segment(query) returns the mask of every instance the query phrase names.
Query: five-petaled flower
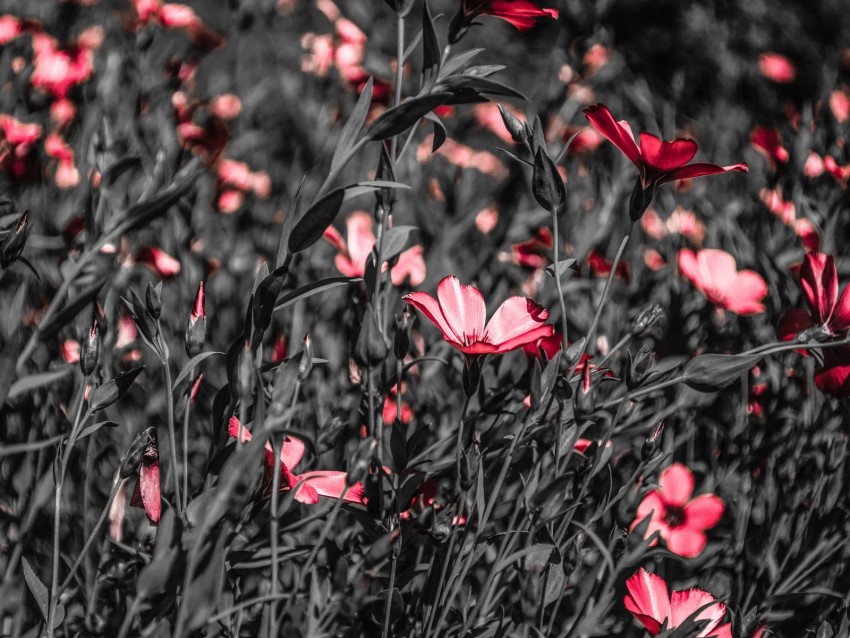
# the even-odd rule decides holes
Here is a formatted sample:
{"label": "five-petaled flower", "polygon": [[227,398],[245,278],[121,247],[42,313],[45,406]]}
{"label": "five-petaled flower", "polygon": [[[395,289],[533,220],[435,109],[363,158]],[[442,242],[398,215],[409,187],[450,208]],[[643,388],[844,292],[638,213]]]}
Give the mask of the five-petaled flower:
{"label": "five-petaled flower", "polygon": [[[364,504],[364,487],[360,481],[351,486],[347,486],[347,473],[342,471],[328,471],[324,470],[310,471],[300,474],[294,474],[292,470],[297,466],[303,456],[305,448],[304,442],[294,437],[286,436],[280,454],[280,491],[288,491],[295,490],[294,499],[302,503],[313,504],[318,503],[319,497],[338,498],[342,497],[344,501],[360,504]],[[268,496],[271,491],[274,467],[274,453],[270,443],[266,441],[264,459],[264,472],[262,484],[264,496]],[[229,436],[245,442],[251,441],[252,436],[249,430],[241,424],[238,418],[232,417],[229,422]]]}
{"label": "five-petaled flower", "polygon": [[697,636],[701,638],[732,638],[730,622],[720,626],[726,612],[726,606],[704,590],[694,588],[672,592],[672,597],[668,592],[666,583],[661,577],[641,569],[626,581],[627,594],[624,599],[625,608],[654,636],[660,633],[663,626],[667,630],[692,624],[698,621],[707,622]]}
{"label": "five-petaled flower", "polygon": [[738,271],[734,257],[725,251],[714,249],[705,249],[695,253],[689,249],[681,249],[678,255],[678,264],[681,274],[693,284],[707,299],[718,307],[740,315],[758,314],[764,311],[763,301],[768,291],[767,286],[761,275],[751,270]]}
{"label": "five-petaled flower", "polygon": [[663,470],[659,478],[660,488],[648,493],[638,507],[636,517],[631,526],[632,530],[648,517],[651,518],[644,537],[648,538],[657,531],[671,552],[687,558],[697,557],[703,550],[707,541],[705,531],[712,528],[718,523],[724,512],[724,502],[715,494],[704,494],[691,498],[694,487],[694,477],[690,470],[684,465],[676,463]]}
{"label": "five-petaled flower", "polygon": [[504,301],[485,325],[486,309],[482,293],[475,286],[461,284],[456,276],[447,276],[438,284],[437,299],[424,292],[412,292],[403,299],[414,306],[436,325],[446,341],[468,356],[506,353],[553,334],[553,327],[545,322],[549,315],[547,310],[532,300],[524,297],[514,296]]}
{"label": "five-petaled flower", "polygon": [[[783,340],[791,340],[800,335],[800,342],[810,338],[820,341],[844,338],[850,328],[850,286],[846,286],[839,297],[838,282],[834,256],[813,252],[807,254],[800,271],[801,283],[807,310],[793,308],[786,311],[780,321],[777,331],[778,337]],[[817,387],[822,391],[840,398],[850,397],[850,345],[822,349],[823,363],[816,366],[814,381]]]}
{"label": "five-petaled flower", "polygon": [[748,173],[748,166],[743,163],[727,166],[721,166],[703,162],[689,163],[694,157],[698,149],[697,143],[693,140],[681,138],[671,141],[662,140],[656,136],[646,132],[641,132],[639,146],[635,141],[631,128],[626,121],[617,121],[605,105],[596,103],[584,109],[584,113],[592,125],[621,151],[638,169],[640,178],[631,197],[629,213],[633,221],[638,220],[649,206],[655,193],[663,184],[683,179],[687,179],[735,171]]}
{"label": "five-petaled flower", "polygon": [[539,7],[533,0],[462,0],[462,4],[451,25],[449,39],[451,43],[457,42],[466,32],[475,19],[480,15],[489,15],[507,21],[521,31],[525,31],[534,27],[537,18],[544,17],[559,18],[559,13],[557,9]]}

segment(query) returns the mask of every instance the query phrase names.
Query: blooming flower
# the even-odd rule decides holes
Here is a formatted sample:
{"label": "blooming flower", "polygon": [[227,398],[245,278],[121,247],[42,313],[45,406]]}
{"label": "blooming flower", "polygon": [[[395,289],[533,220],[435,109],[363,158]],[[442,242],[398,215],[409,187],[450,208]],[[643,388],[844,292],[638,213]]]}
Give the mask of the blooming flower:
{"label": "blooming flower", "polygon": [[[850,325],[850,286],[846,286],[839,297],[837,273],[833,256],[821,253],[812,252],[807,254],[800,271],[801,283],[807,310],[793,308],[786,311],[779,323],[777,334],[781,340],[790,340],[805,332],[818,340],[824,341],[846,337]],[[842,398],[850,397],[850,345],[822,350],[823,364],[816,366],[814,383],[821,391]]]}
{"label": "blooming flower", "polygon": [[723,166],[700,162],[689,164],[698,150],[698,144],[694,140],[680,138],[673,141],[665,141],[647,132],[640,132],[640,146],[636,143],[629,124],[624,121],[616,121],[613,115],[605,105],[596,103],[584,109],[584,113],[592,125],[610,141],[638,168],[640,179],[632,196],[630,207],[630,215],[633,220],[638,220],[651,202],[653,196],[660,186],[669,182],[735,171],[748,172],[747,165],[742,163],[728,166]]}
{"label": "blooming flower", "polygon": [[665,469],[660,476],[660,488],[647,494],[638,507],[636,517],[630,528],[634,529],[642,521],[650,516],[650,521],[644,537],[648,538],[657,531],[671,552],[687,558],[698,556],[703,550],[706,544],[705,530],[710,529],[718,523],[724,511],[723,501],[715,494],[704,494],[691,499],[694,487],[694,476],[686,466],[676,463]]}
{"label": "blooming flower", "polygon": [[782,84],[786,84],[791,82],[795,79],[796,73],[794,65],[787,57],[777,53],[765,53],[760,55],[759,60],[759,68],[763,75],[774,82]]}
{"label": "blooming flower", "polygon": [[[340,471],[311,471],[295,475],[292,470],[297,466],[303,456],[305,447],[303,441],[293,437],[286,436],[280,453],[280,491],[288,491],[295,490],[294,498],[301,503],[314,504],[318,502],[320,496],[338,499],[341,495],[345,501],[360,504],[364,502],[364,487],[359,481],[347,489],[347,473]],[[274,465],[274,454],[271,443],[265,442],[263,489],[265,495],[270,494]],[[241,425],[238,418],[232,417],[229,422],[228,432],[231,437],[247,443],[252,437],[250,432],[246,427]]]}
{"label": "blooming flower", "polygon": [[769,127],[759,126],[754,129],[751,135],[751,141],[754,148],[765,156],[770,166],[771,170],[775,170],[777,164],[787,164],[790,158],[788,150],[782,144],[780,134],[777,130]]}
{"label": "blooming flower", "polygon": [[41,172],[41,167],[34,144],[42,137],[42,129],[40,125],[22,122],[7,114],[0,114],[0,167],[12,178],[18,181],[27,181],[39,179]]}
{"label": "blooming flower", "polygon": [[514,296],[504,301],[485,325],[486,309],[482,293],[475,286],[461,284],[456,276],[447,276],[438,284],[437,299],[424,292],[414,292],[404,296],[404,300],[414,306],[434,323],[442,333],[444,340],[467,355],[501,354],[517,349],[553,333],[553,327],[545,323],[549,315],[547,310],[532,300],[524,297]]}
{"label": "blooming flower", "polygon": [[695,254],[691,249],[683,249],[678,252],[678,263],[680,271],[707,299],[720,308],[727,310],[739,315],[749,315],[764,312],[762,301],[767,293],[767,286],[761,275],[751,270],[738,271],[734,257],[725,251],[714,249],[704,249]]}
{"label": "blooming flower", "polygon": [[558,9],[543,8],[530,0],[463,0],[460,10],[452,22],[449,39],[451,43],[457,42],[465,33],[476,18],[481,15],[487,15],[499,18],[508,22],[521,31],[530,30],[535,24],[537,18],[543,17],[558,18],[559,14]]}
{"label": "blooming flower", "polygon": [[[346,222],[347,241],[343,239],[337,230],[332,226],[325,230],[324,238],[339,251],[335,259],[335,264],[340,273],[348,277],[364,277],[366,260],[372,252],[376,240],[372,230],[372,216],[365,212],[357,212],[349,216]],[[390,272],[390,276],[393,284],[400,287],[409,276],[411,286],[417,286],[425,280],[426,268],[423,256],[423,248],[417,245],[401,253]],[[382,271],[386,271],[388,264],[384,262]]]}
{"label": "blooming flower", "polygon": [[89,80],[93,72],[93,53],[90,48],[77,44],[73,44],[63,49],[59,48],[56,40],[50,36],[42,33],[34,34],[32,40],[34,68],[30,80],[33,86],[49,94],[56,99],[64,99],[72,88]]}
{"label": "blooming flower", "polygon": [[671,629],[698,621],[709,621],[699,634],[697,638],[732,638],[731,624],[720,625],[726,612],[726,607],[709,593],[697,588],[674,591],[670,597],[665,581],[656,575],[641,569],[626,581],[627,594],[624,599],[625,608],[654,636],[660,633],[662,626]]}

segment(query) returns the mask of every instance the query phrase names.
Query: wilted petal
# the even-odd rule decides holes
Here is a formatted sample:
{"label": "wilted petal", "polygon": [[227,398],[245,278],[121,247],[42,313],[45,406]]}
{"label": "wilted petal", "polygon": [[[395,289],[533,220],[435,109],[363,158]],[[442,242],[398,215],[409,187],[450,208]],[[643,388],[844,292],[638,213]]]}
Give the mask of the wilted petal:
{"label": "wilted petal", "polygon": [[459,278],[452,276],[447,276],[438,284],[437,293],[439,304],[446,321],[450,327],[458,342],[462,344],[473,343],[481,338],[485,330],[486,308],[483,296],[479,290],[473,286],[460,284]]}
{"label": "wilted petal", "polygon": [[625,606],[648,631],[654,635],[658,633],[664,621],[670,615],[670,600],[665,580],[641,568],[640,570],[626,581],[627,594],[624,599]]}
{"label": "wilted petal", "polygon": [[808,253],[800,270],[801,283],[807,304],[816,324],[826,324],[830,317],[835,306],[838,294],[838,280],[833,256],[822,253]]}
{"label": "wilted petal", "polygon": [[149,458],[147,453],[140,464],[139,487],[142,502],[147,516],[151,523],[158,524],[161,513],[160,482],[160,471],[158,458]]}
{"label": "wilted petal", "polygon": [[618,148],[633,163],[643,172],[644,165],[640,150],[631,133],[630,128],[624,127],[618,123],[611,112],[605,105],[597,103],[585,108],[584,112],[587,118],[595,128]]}
{"label": "wilted petal", "polygon": [[699,145],[693,140],[680,138],[673,141],[664,141],[654,135],[643,131],[640,135],[640,148],[643,161],[649,166],[661,172],[668,172],[682,167],[688,163],[696,154]]}
{"label": "wilted petal", "polygon": [[696,497],[686,504],[684,508],[685,520],[685,525],[694,529],[709,529],[713,527],[718,523],[724,512],[724,503],[719,497],[713,494],[704,494]]}
{"label": "wilted petal", "polygon": [[668,506],[682,507],[687,503],[690,498],[694,488],[694,477],[690,470],[685,466],[679,463],[674,463],[663,471],[659,478],[660,489],[658,491],[660,497]]}

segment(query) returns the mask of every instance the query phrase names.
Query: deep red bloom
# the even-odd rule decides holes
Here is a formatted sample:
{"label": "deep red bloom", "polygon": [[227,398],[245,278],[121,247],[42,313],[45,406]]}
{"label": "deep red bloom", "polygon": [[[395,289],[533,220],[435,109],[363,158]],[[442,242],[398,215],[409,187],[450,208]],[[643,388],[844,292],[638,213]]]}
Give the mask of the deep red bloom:
{"label": "deep red bloom", "polygon": [[686,466],[677,463],[668,467],[661,473],[659,481],[660,488],[647,494],[638,507],[636,517],[630,528],[634,529],[643,520],[650,516],[650,522],[645,535],[646,539],[657,531],[670,551],[681,556],[689,558],[697,556],[702,552],[706,544],[705,530],[712,528],[718,523],[724,511],[723,501],[715,494],[704,494],[691,499],[694,486],[694,476]]}
{"label": "deep red bloom", "polygon": [[[338,499],[342,494],[345,501],[360,504],[364,503],[364,487],[359,481],[347,489],[347,473],[340,471],[311,471],[296,475],[292,471],[303,457],[305,446],[302,440],[287,436],[282,447],[280,458],[281,464],[280,491],[288,491],[295,490],[294,498],[301,503],[314,504],[322,497]],[[265,495],[270,494],[274,464],[273,448],[267,441],[265,445],[263,486]],[[251,432],[241,424],[238,418],[232,417],[229,422],[229,435],[244,442],[251,441]]]}
{"label": "deep red bloom", "polygon": [[[800,271],[801,283],[807,310],[792,308],[784,314],[777,329],[777,336],[783,340],[792,340],[800,333],[810,331],[813,338],[823,341],[845,337],[850,327],[850,286],[846,286],[839,296],[838,279],[833,255],[813,252],[807,254]],[[850,345],[822,350],[824,362],[816,367],[815,384],[822,391],[840,398],[850,397]]]}
{"label": "deep red bloom", "polygon": [[30,181],[39,179],[41,175],[41,165],[34,145],[42,137],[42,129],[40,125],[22,122],[7,114],[0,114],[0,167],[12,178],[18,181]]}
{"label": "deep red bloom", "polygon": [[[708,592],[695,588],[673,592],[670,597],[665,581],[656,575],[641,569],[626,581],[627,594],[624,599],[625,608],[654,636],[660,633],[662,626],[671,629],[699,620],[709,621],[699,634],[698,638],[714,637],[719,638],[732,638],[730,623],[720,626],[726,611],[725,605],[718,601]],[[689,621],[692,615],[696,615]]]}
{"label": "deep red bloom", "polygon": [[511,252],[513,263],[520,266],[533,269],[542,269],[551,262],[549,254],[554,245],[554,241],[550,229],[543,227],[536,231],[532,237],[522,242],[511,244]]}
{"label": "deep red bloom", "polygon": [[788,150],[782,144],[780,133],[776,129],[760,126],[754,129],[751,135],[751,141],[754,148],[766,156],[772,170],[775,170],[776,164],[787,164],[790,158]]}
{"label": "deep red bloom", "polygon": [[542,8],[530,0],[463,0],[463,12],[469,21],[480,15],[488,15],[502,19],[510,23],[521,31],[530,30],[535,24],[537,18],[544,17],[558,18],[559,14],[558,9]]}
{"label": "deep red bloom", "polygon": [[438,327],[446,341],[467,355],[502,354],[522,347],[554,333],[552,326],[545,323],[549,314],[547,310],[530,299],[517,296],[506,299],[485,325],[486,311],[484,297],[478,289],[470,285],[462,285],[456,276],[447,276],[438,284],[437,299],[424,292],[412,292],[403,299],[418,309]]}
{"label": "deep red bloom", "polygon": [[633,204],[630,213],[633,220],[638,219],[651,201],[653,195],[662,184],[679,180],[724,173],[732,171],[748,172],[747,164],[742,163],[726,166],[700,162],[689,164],[699,148],[694,140],[680,138],[673,141],[665,141],[647,132],[640,132],[640,146],[636,143],[631,128],[626,121],[617,121],[605,105],[597,103],[585,108],[584,112],[591,124],[620,150],[638,169],[642,191],[640,201]]}
{"label": "deep red bloom", "polygon": [[739,315],[749,315],[764,312],[762,301],[767,293],[767,286],[760,274],[750,270],[738,270],[733,256],[721,250],[713,249],[704,249],[695,254],[691,249],[679,250],[678,261],[680,272],[686,278],[716,306]]}
{"label": "deep red bloom", "polygon": [[131,505],[137,507],[143,507],[149,520],[153,524],[159,524],[161,511],[160,471],[159,465],[158,444],[155,430],[151,429],[148,434],[148,441],[139,466],[139,477],[133,494],[131,498]]}

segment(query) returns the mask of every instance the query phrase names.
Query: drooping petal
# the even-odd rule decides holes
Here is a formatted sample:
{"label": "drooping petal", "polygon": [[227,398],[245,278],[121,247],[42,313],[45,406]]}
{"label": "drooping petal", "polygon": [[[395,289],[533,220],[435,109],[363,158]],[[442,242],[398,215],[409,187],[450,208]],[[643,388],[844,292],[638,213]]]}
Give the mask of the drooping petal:
{"label": "drooping petal", "polygon": [[405,295],[404,300],[412,305],[430,319],[441,332],[445,340],[457,346],[463,345],[444,317],[439,301],[430,295],[424,292],[413,292]]}
{"label": "drooping petal", "polygon": [[695,155],[698,149],[697,143],[693,140],[681,138],[671,141],[665,141],[647,132],[641,132],[639,136],[641,154],[645,163],[655,171],[662,172],[668,172],[685,166]]}
{"label": "drooping petal", "polygon": [[660,497],[667,505],[677,507],[682,507],[687,503],[690,498],[694,488],[694,477],[690,470],[685,466],[679,463],[674,463],[663,471],[659,478],[660,487],[658,491]]}
{"label": "drooping petal", "polygon": [[720,520],[724,512],[724,503],[719,497],[713,494],[704,494],[696,497],[686,504],[684,508],[685,521],[685,525],[690,528],[703,530],[713,528]]}
{"label": "drooping petal", "polygon": [[536,18],[545,17],[558,18],[558,10],[540,7],[530,0],[491,0],[483,13],[503,19],[522,31],[531,29],[535,24]]}
{"label": "drooping petal", "polygon": [[822,350],[824,358],[824,364],[822,368],[816,369],[815,376],[815,385],[823,392],[841,399],[850,397],[850,346],[842,346],[837,348],[831,348]]}
{"label": "drooping petal", "polygon": [[643,174],[644,164],[639,147],[628,130],[618,123],[611,112],[605,105],[597,103],[585,108],[584,112],[587,118],[594,127],[620,150]]}
{"label": "drooping petal", "polygon": [[670,599],[665,581],[661,578],[641,568],[640,570],[626,581],[627,594],[624,599],[625,607],[653,635],[658,633],[664,621],[670,614]]}
{"label": "drooping petal", "polygon": [[691,179],[699,177],[725,173],[730,172],[748,172],[748,166],[744,163],[727,166],[721,166],[709,163],[697,162],[666,173],[657,182],[659,185],[683,179]]}
{"label": "drooping petal", "polygon": [[[538,339],[552,334],[553,328],[544,324],[549,315],[549,311],[529,298],[514,296],[504,301],[494,313],[487,325],[482,336],[482,340],[498,346],[510,345],[510,350],[534,342]],[[543,326],[545,334],[538,334]]]}
{"label": "drooping petal", "polygon": [[467,344],[480,340],[485,330],[486,310],[485,301],[481,292],[473,286],[461,284],[458,278],[454,276],[447,276],[438,284],[437,297],[445,319],[460,344]]}
{"label": "drooping petal", "polygon": [[809,310],[816,324],[827,324],[835,306],[838,294],[838,280],[833,256],[822,253],[808,253],[802,265],[800,272],[801,284]]}
{"label": "drooping petal", "polygon": [[686,558],[692,558],[698,556],[703,550],[707,542],[706,535],[702,531],[688,527],[682,526],[670,528],[665,539],[666,547],[673,553]]}
{"label": "drooping petal", "polygon": [[814,324],[808,312],[802,309],[792,308],[785,312],[778,325],[776,333],[778,338],[783,341],[792,340],[801,332],[813,326]]}
{"label": "drooping petal", "polygon": [[686,590],[673,592],[670,603],[670,628],[680,626],[699,609],[705,608],[695,616],[693,620],[710,620],[699,636],[708,636],[722,621],[726,611],[725,605],[719,602],[709,593],[700,589],[695,588]]}

